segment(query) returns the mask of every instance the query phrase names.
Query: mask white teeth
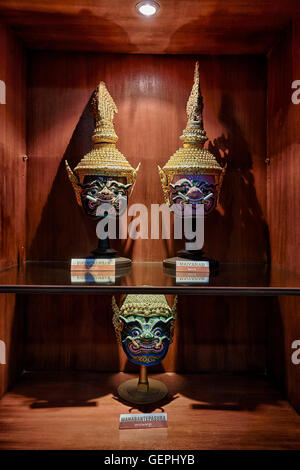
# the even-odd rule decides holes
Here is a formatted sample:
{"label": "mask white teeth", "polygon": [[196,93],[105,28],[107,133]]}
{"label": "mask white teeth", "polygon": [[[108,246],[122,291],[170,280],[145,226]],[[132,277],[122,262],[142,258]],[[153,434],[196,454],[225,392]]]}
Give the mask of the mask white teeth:
{"label": "mask white teeth", "polygon": [[89,195],[87,195],[86,198],[94,202],[98,202],[96,201],[98,200]]}

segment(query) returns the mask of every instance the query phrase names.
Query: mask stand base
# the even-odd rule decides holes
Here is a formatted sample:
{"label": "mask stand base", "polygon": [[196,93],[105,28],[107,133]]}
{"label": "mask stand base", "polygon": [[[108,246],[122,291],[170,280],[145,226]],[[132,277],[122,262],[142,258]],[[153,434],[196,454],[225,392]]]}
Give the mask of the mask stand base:
{"label": "mask stand base", "polygon": [[118,388],[118,395],[124,400],[129,403],[138,404],[148,404],[157,402],[161,400],[168,394],[168,390],[165,384],[157,380],[148,378],[147,367],[145,366],[140,366],[139,378],[131,379],[121,384]]}

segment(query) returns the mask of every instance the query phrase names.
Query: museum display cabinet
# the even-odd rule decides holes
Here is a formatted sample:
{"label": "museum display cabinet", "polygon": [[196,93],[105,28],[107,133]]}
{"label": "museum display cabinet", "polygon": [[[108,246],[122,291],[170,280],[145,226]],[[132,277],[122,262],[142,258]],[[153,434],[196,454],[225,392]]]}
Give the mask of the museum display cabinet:
{"label": "museum display cabinet", "polygon": [[[298,1],[193,1],[187,0],[161,1],[158,16],[144,19],[135,12],[135,2],[109,1],[0,1],[0,347],[0,449],[300,449],[300,364],[291,358],[300,339],[300,158],[300,104],[293,97],[300,79],[300,5]],[[133,262],[129,271],[109,283],[72,281],[70,259],[86,257],[95,247],[95,225],[77,204],[65,167],[65,159],[72,170],[91,149],[95,122],[89,110],[92,95],[100,82],[104,82],[119,110],[113,120],[120,150],[134,170],[141,163],[129,204],[163,204],[164,196],[157,166],[163,167],[179,145],[178,139],[186,125],[186,105],[192,85],[196,60],[199,64],[199,73],[204,103],[203,117],[208,140],[205,145],[222,169],[226,166],[219,203],[205,222],[205,254],[218,260],[219,270],[202,283],[178,283],[175,275],[163,269],[163,261],[184,247],[184,240],[146,239],[111,241],[111,247]],[[152,366],[149,375],[165,384],[170,392],[160,403],[149,405],[130,405],[116,395],[119,385],[138,375],[139,366],[129,362],[114,333],[112,299],[121,306],[126,294],[165,295],[170,307],[178,297],[173,341],[163,362]],[[168,413],[168,429],[119,430],[119,413],[162,411]]]}

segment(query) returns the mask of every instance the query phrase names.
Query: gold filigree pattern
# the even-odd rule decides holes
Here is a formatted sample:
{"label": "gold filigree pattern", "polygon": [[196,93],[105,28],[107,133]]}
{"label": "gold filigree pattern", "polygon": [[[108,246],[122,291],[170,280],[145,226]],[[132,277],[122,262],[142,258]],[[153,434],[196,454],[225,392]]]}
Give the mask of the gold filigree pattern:
{"label": "gold filigree pattern", "polygon": [[199,65],[196,61],[194,76],[194,81],[192,89],[187,103],[186,110],[188,118],[188,123],[190,124],[195,123],[199,123],[199,129],[203,131],[203,99],[200,88]]}
{"label": "gold filigree pattern", "polygon": [[76,198],[77,202],[80,206],[82,206],[81,197],[80,198],[81,193],[81,189],[78,178],[77,177],[72,171],[67,161],[65,161],[67,173],[70,180],[75,193]]}
{"label": "gold filigree pattern", "polygon": [[94,143],[94,148],[87,154],[82,159],[72,172],[66,160],[66,167],[68,175],[74,189],[77,201],[81,206],[80,195],[81,189],[80,184],[83,183],[84,177],[88,175],[99,175],[115,177],[125,177],[127,184],[134,184],[140,163],[135,170],[130,164],[122,153],[117,149],[115,144],[118,139],[114,129],[113,122],[114,114],[118,112],[117,107],[107,89],[104,82],[100,82],[99,86],[94,93],[91,102],[91,111],[95,118],[95,129],[92,139]]}

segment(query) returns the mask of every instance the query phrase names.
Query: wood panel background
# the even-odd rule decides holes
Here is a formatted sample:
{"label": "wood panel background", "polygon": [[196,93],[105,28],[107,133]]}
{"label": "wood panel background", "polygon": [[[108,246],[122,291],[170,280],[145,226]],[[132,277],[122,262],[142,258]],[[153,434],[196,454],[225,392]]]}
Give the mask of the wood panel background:
{"label": "wood panel background", "polygon": [[[20,43],[6,27],[0,24],[0,79],[6,83],[6,104],[0,104],[0,199],[1,203],[0,216],[0,269],[17,263],[25,258],[25,216],[26,194],[26,164],[22,158],[26,151],[26,79],[25,52]],[[22,318],[23,313],[19,310],[21,300],[12,295],[0,295],[0,339],[6,343],[6,365],[0,365],[0,396],[6,389],[20,369],[21,365],[20,349],[23,341]]]}
{"label": "wood panel background", "polygon": [[26,81],[25,52],[20,43],[7,28],[0,24],[1,49],[0,56],[0,79],[6,83],[6,104],[0,104],[0,198],[1,202],[0,229],[1,236],[0,243],[0,269],[12,265],[25,258],[25,216],[26,194],[26,163],[22,158],[26,151]]}
{"label": "wood panel background", "polygon": [[[28,140],[27,246],[29,259],[67,259],[88,254],[96,242],[95,223],[89,220],[77,205],[72,188],[66,174],[64,160],[68,159],[72,168],[92,148],[91,137],[94,128],[93,119],[87,108],[91,94],[101,80],[105,81],[120,110],[115,119],[115,126],[119,139],[118,146],[134,167],[141,161],[141,167],[130,203],[142,203],[150,207],[150,203],[164,203],[157,165],[162,166],[180,145],[179,137],[186,124],[185,106],[192,86],[195,60],[200,59],[201,84],[205,102],[204,115],[205,125],[210,141],[208,145],[222,163],[228,162],[228,170],[225,176],[220,208],[207,219],[205,230],[207,254],[217,257],[221,261],[255,262],[269,260],[269,241],[264,214],[266,206],[265,161],[266,105],[266,63],[263,57],[233,57],[137,56],[67,53],[31,53],[29,61]],[[123,252],[135,261],[158,261],[174,253],[173,241],[139,240],[126,242]]]}
{"label": "wood panel background", "polygon": [[[268,170],[268,221],[270,232],[271,258],[273,264],[278,264],[293,272],[300,272],[300,254],[299,250],[300,228],[299,210],[300,204],[300,164],[299,160],[300,146],[300,105],[292,104],[291,97],[293,91],[291,87],[294,80],[300,80],[300,21],[293,23],[279,44],[269,53],[268,76],[268,156],[270,163]],[[292,353],[291,344],[296,339],[300,340],[300,303],[299,298],[277,298],[273,310],[272,321],[270,318],[270,366],[278,380],[287,391],[293,405],[300,411],[300,366],[292,365],[291,358]]]}
{"label": "wood panel background", "polygon": [[[194,372],[201,371],[265,371],[266,363],[266,315],[271,301],[263,298],[258,302],[256,298],[180,296],[176,323],[174,343],[170,347],[168,354],[162,364],[151,368],[151,372],[166,371]],[[128,362],[123,350],[117,345],[112,324],[111,296],[46,296],[35,295],[28,298],[26,350],[27,352],[25,370],[40,369],[50,370],[59,369],[113,371],[138,371],[137,367]]]}
{"label": "wood panel background", "polygon": [[[64,168],[65,157],[73,167],[91,147],[93,120],[87,109],[87,104],[94,89],[101,79],[105,81],[120,110],[115,119],[115,126],[119,139],[118,146],[134,167],[141,161],[141,166],[131,203],[163,203],[163,197],[156,165],[163,165],[180,144],[179,138],[186,123],[185,106],[192,85],[195,59],[200,61],[201,82],[205,105],[204,112],[205,125],[210,141],[208,145],[222,163],[229,162],[219,209],[208,219],[206,227],[206,252],[222,261],[266,262],[269,257],[269,239],[264,215],[266,208],[266,171],[265,164],[266,138],[266,61],[264,57],[228,56],[139,56],[46,52],[31,52],[29,58],[28,91],[28,122],[27,248],[29,259],[65,259],[87,255],[96,243],[94,222],[89,221],[78,206]],[[269,299],[180,297],[176,338],[162,366],[165,370],[195,371],[212,370],[266,370],[266,337],[265,322]],[[110,297],[32,296],[28,298],[26,369],[59,368],[109,370],[132,370],[121,351],[117,348],[111,324]],[[120,249],[135,261],[162,260],[177,249],[172,241],[154,240],[128,240]]]}
{"label": "wood panel background", "polygon": [[191,0],[160,0],[160,10],[154,18],[144,18],[135,11],[136,2],[130,2],[122,0],[64,0],[0,0],[0,13],[29,47],[35,49],[116,52],[128,53],[189,54],[257,54],[266,53],[275,41],[278,33],[285,27],[292,16],[299,12],[299,0],[246,0],[205,0],[201,1]]}

